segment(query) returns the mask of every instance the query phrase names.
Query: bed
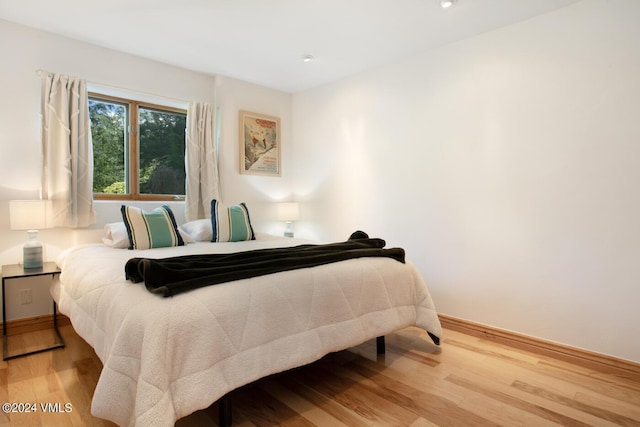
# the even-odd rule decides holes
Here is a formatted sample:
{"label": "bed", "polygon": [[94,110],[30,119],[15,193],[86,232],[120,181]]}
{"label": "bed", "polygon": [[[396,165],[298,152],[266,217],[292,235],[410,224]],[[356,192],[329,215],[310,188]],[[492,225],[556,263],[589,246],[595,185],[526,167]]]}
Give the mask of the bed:
{"label": "bed", "polygon": [[182,246],[141,250],[124,250],[100,244],[82,244],[66,250],[56,259],[62,272],[52,288],[52,294],[61,312],[67,315],[78,334],[92,346],[104,365],[93,397],[91,411],[94,416],[112,421],[121,426],[173,426],[176,420],[209,406],[237,388],[266,376],[310,363],[331,352],[343,350],[408,326],[417,326],[426,330],[436,341],[441,334],[441,328],[431,296],[419,272],[410,261],[403,263],[387,258],[357,258],[309,268],[298,269],[203,287],[166,298],[150,293],[144,285],[125,280],[124,265],[133,257],[159,258],[287,247],[309,242],[260,234],[252,241],[224,243],[195,242]]}

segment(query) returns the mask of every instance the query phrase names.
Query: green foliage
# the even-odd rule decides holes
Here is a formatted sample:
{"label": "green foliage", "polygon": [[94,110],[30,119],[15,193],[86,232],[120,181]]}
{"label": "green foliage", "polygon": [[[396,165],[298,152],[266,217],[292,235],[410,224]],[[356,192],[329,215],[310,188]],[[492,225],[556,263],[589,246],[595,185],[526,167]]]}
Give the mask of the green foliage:
{"label": "green foliage", "polygon": [[185,194],[185,141],[186,115],[159,111],[145,108],[141,108],[139,121],[140,143],[140,167],[141,171],[140,184],[140,192],[146,194]]}
{"label": "green foliage", "polygon": [[[184,163],[185,143],[186,115],[139,107],[139,176],[140,194],[172,194],[181,195],[185,193],[185,167]],[[126,194],[126,158],[128,105],[98,100],[90,100],[89,104],[94,152],[94,193]]]}
{"label": "green foliage", "polygon": [[110,185],[106,187],[101,191],[102,193],[111,194],[124,194],[125,192],[125,184],[122,180],[121,182],[115,182]]}
{"label": "green foliage", "polygon": [[[99,193],[103,192],[108,193],[124,194],[125,168],[125,128],[127,109],[124,105],[89,100],[89,106],[94,157],[94,174],[93,191]],[[119,182],[123,183],[122,188],[112,188],[113,184]]]}

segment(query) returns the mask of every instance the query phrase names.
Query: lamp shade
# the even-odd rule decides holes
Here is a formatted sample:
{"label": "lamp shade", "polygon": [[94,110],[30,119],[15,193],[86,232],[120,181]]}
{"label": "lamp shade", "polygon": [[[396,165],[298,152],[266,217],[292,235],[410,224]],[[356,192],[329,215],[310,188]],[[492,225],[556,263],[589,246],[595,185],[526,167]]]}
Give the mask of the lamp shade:
{"label": "lamp shade", "polygon": [[50,208],[50,201],[46,200],[11,200],[9,203],[10,227],[13,230],[35,230],[49,228],[49,223],[48,219]]}
{"label": "lamp shade", "polygon": [[295,202],[287,202],[283,203],[277,203],[277,211],[278,219],[284,221],[294,221],[298,220],[299,216],[299,203]]}

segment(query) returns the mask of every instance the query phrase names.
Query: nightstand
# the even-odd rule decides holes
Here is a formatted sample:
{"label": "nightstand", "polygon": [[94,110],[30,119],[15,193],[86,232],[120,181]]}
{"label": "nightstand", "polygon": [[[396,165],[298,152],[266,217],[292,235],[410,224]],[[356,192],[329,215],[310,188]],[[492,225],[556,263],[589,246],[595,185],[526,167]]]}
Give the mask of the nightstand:
{"label": "nightstand", "polygon": [[2,265],[2,300],[3,344],[3,360],[7,360],[64,347],[64,342],[58,328],[57,319],[57,307],[55,301],[53,301],[53,326],[57,339],[56,343],[47,347],[19,354],[14,354],[8,357],[8,344],[6,314],[5,285],[5,280],[12,279],[27,279],[32,277],[50,275],[52,278],[61,273],[55,262],[45,262],[41,268],[25,269],[20,264],[6,265]]}

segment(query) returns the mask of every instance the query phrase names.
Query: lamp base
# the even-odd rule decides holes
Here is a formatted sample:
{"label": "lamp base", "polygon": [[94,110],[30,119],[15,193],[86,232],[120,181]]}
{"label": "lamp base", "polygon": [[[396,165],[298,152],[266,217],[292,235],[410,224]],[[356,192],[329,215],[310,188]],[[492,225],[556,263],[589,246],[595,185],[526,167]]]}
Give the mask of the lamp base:
{"label": "lamp base", "polygon": [[292,238],[294,237],[294,233],[292,229],[292,223],[291,221],[287,221],[286,224],[286,228],[284,234],[285,237],[289,237]]}
{"label": "lamp base", "polygon": [[37,230],[28,230],[28,239],[27,243],[23,246],[23,268],[28,269],[43,268],[43,248],[41,244],[37,239]]}

